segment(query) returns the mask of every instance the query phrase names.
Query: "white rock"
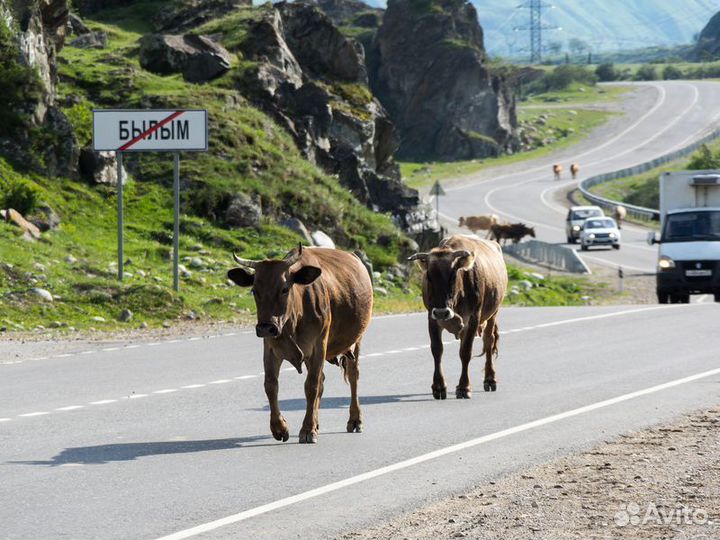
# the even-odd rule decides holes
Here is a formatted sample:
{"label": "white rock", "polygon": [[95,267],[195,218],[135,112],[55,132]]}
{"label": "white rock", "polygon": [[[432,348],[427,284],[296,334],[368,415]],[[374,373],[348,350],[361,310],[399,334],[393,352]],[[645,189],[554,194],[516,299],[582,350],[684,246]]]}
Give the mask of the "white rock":
{"label": "white rock", "polygon": [[102,323],[106,322],[106,319],[100,316],[95,316],[90,319],[94,322]]}
{"label": "white rock", "polygon": [[335,245],[334,241],[325,233],[319,230],[318,230],[311,233],[311,238],[315,246],[334,249]]}
{"label": "white rock", "polygon": [[73,264],[77,262],[77,259],[73,256],[69,254],[64,259],[65,262],[69,264]]}
{"label": "white rock", "polygon": [[54,300],[53,296],[50,292],[45,289],[39,288],[34,288],[30,290],[33,294],[45,301],[52,302]]}

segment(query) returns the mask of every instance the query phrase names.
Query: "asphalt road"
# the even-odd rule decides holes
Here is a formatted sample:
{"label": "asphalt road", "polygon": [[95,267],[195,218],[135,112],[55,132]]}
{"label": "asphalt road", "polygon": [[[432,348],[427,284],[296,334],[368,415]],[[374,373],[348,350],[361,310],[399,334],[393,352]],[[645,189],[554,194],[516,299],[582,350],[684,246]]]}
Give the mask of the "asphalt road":
{"label": "asphalt road", "polygon": [[[424,314],[377,318],[364,341],[360,388],[366,428],[363,434],[345,434],[349,391],[336,367],[327,365],[327,384],[321,412],[321,433],[318,445],[298,445],[297,436],[304,411],[303,377],[291,369],[281,374],[280,399],[293,436],[287,444],[274,441],[269,434],[269,417],[262,382],[261,342],[250,333],[146,343],[88,344],[88,349],[68,356],[0,365],[0,538],[156,538],[189,530],[173,538],[196,536],[196,526],[211,523],[203,538],[327,538],[508,472],[717,401],[720,379],[718,319],[720,305],[699,304],[655,307],[553,308],[509,308],[502,311],[498,392],[481,392],[481,359],[474,360],[471,371],[477,389],[472,400],[433,401],[430,392],[432,369]],[[445,364],[450,388],[459,378],[458,344],[448,341]]]}
{"label": "asphalt road", "polygon": [[[574,184],[569,175],[570,163],[580,164],[581,170],[578,180],[599,174],[637,165],[686,146],[716,128],[720,119],[720,86],[716,82],[677,81],[638,84],[639,90],[626,105],[627,115],[613,121],[587,142],[544,159],[485,172],[464,179],[462,184],[447,188],[448,195],[441,199],[441,211],[444,217],[455,224],[459,216],[495,213],[503,219],[535,225],[538,239],[554,243],[566,243],[564,221],[568,206],[556,193]],[[586,261],[613,267],[621,266],[626,270],[637,273],[655,272],[657,248],[646,245],[647,230],[630,225],[623,228],[623,243],[620,251],[597,247],[582,256]],[[565,169],[562,181],[555,181],[551,169],[553,163],[561,163]]]}
{"label": "asphalt road", "polygon": [[[247,331],[150,343],[88,343],[85,350],[16,359],[7,344],[0,343],[0,538],[269,538],[276,539],[333,537],[475,484],[700,407],[717,405],[720,377],[718,320],[720,305],[700,304],[649,307],[511,308],[502,310],[498,392],[480,392],[482,360],[475,359],[471,371],[476,388],[473,400],[434,401],[431,395],[432,364],[424,314],[375,318],[362,348],[360,392],[365,418],[365,433],[345,434],[349,391],[336,367],[330,365],[320,417],[322,429],[318,445],[296,445],[304,407],[303,378],[288,366],[281,376],[280,403],[293,435],[288,443],[278,443],[269,435],[269,414],[262,384],[261,342]],[[442,204],[451,216],[494,211],[537,224],[541,238],[562,242],[562,214],[552,201],[552,190],[567,183],[551,181],[549,165],[557,159],[580,162],[584,176],[637,163],[679,147],[702,134],[720,109],[714,83],[653,83],[636,94],[629,116],[606,127],[604,142],[581,145],[546,161],[455,188]],[[592,255],[608,263],[651,271],[655,252],[641,245],[643,235],[627,228],[624,250]],[[450,389],[459,376],[458,344],[448,340],[445,365]]]}

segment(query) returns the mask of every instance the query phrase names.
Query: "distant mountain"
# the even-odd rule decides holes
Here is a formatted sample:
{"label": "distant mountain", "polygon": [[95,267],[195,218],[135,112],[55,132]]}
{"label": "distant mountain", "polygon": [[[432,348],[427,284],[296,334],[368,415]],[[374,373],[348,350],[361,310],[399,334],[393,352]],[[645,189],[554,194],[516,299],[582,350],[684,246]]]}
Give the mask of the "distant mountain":
{"label": "distant mountain", "polygon": [[[606,51],[654,46],[664,46],[691,43],[719,7],[717,0],[545,0],[554,7],[543,10],[543,23],[563,28],[561,30],[543,31],[543,43],[560,42],[567,51],[569,41],[574,38],[583,40],[595,51]],[[525,26],[529,23],[529,10],[515,8],[525,0],[472,0],[477,9],[480,21],[485,33],[485,46],[490,54],[515,56],[524,54],[529,45],[529,31],[514,31],[514,27]],[[368,5],[383,6],[384,0],[367,0]]]}

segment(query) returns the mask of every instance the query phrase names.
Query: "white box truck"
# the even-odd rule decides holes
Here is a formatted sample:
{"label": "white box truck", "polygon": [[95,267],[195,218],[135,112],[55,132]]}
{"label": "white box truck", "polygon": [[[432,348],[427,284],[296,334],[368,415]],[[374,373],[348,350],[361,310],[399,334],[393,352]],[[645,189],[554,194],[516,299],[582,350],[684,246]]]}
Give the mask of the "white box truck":
{"label": "white box truck", "polygon": [[713,294],[715,301],[720,302],[720,171],[664,172],[660,178],[660,213],[661,233],[649,233],[648,240],[650,244],[659,244],[659,254],[657,268],[657,295],[659,303],[689,303],[691,294]]}

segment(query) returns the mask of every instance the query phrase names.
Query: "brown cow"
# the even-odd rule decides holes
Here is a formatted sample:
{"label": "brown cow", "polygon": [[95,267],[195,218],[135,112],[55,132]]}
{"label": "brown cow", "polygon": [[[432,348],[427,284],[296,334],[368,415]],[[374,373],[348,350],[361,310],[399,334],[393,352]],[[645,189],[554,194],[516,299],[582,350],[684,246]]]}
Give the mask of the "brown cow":
{"label": "brown cow", "polygon": [[256,335],[263,338],[265,387],[271,410],[270,425],[275,440],[287,441],[289,437],[288,425],[281,413],[278,401],[278,377],[282,361],[287,359],[301,374],[303,362],[308,371],[305,383],[306,413],[299,435],[299,443],[317,443],[319,426],[318,415],[325,377],[323,370],[325,360],[342,365],[346,379],[350,382],[351,399],[347,432],[362,432],[362,416],[357,391],[359,372],[359,352],[361,339],[370,321],[373,303],[373,293],[369,274],[357,256],[339,250],[324,248],[305,248],[301,246],[281,260],[254,261],[234,258],[244,268],[234,268],[228,272],[228,277],[241,287],[251,287],[257,308]]}
{"label": "brown cow", "polygon": [[491,229],[491,238],[497,242],[504,244],[507,239],[511,239],[513,244],[516,244],[520,242],[524,236],[528,235],[534,238],[536,237],[534,227],[530,227],[522,223],[516,223],[514,224],[502,224],[494,225]]}
{"label": "brown cow", "polygon": [[486,230],[488,235],[492,226],[498,223],[499,219],[497,215],[492,214],[490,215],[472,216],[459,218],[459,227],[465,227],[475,233],[479,230]]}
{"label": "brown cow", "polygon": [[553,164],[553,172],[555,180],[560,180],[562,171],[563,171],[563,166],[559,164],[555,164],[554,166]]}
{"label": "brown cow", "polygon": [[613,216],[617,223],[618,229],[622,228],[623,221],[625,220],[627,214],[627,210],[624,206],[618,205],[613,208]]}
{"label": "brown cow", "polygon": [[572,163],[570,167],[570,171],[572,176],[572,179],[575,180],[580,169],[579,167],[580,166],[575,163]]}
{"label": "brown cow", "polygon": [[476,335],[482,337],[485,360],[484,391],[495,391],[497,387],[493,360],[498,350],[499,334],[496,318],[507,288],[508,277],[500,246],[494,242],[467,235],[455,235],[441,241],[440,245],[427,253],[417,253],[408,259],[418,261],[423,271],[423,300],[428,312],[428,327],[435,367],[432,387],[433,397],[437,399],[447,399],[447,389],[441,363],[443,351],[442,330],[448,330],[460,340],[460,356],[462,371],[456,390],[456,398],[461,399],[471,399],[472,389],[468,369],[472,354],[473,342]]}

